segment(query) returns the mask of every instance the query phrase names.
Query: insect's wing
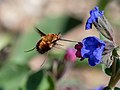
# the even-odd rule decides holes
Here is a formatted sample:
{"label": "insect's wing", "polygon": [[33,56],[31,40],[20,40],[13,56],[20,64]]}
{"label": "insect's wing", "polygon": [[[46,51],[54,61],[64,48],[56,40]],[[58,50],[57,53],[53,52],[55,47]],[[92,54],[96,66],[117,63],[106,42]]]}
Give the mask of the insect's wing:
{"label": "insect's wing", "polygon": [[61,35],[61,32],[59,32],[58,35]]}
{"label": "insect's wing", "polygon": [[40,34],[41,37],[47,35],[41,31],[36,27],[35,26],[36,31]]}
{"label": "insect's wing", "polygon": [[47,51],[46,55],[41,55],[41,59],[42,59],[40,64],[40,68],[42,68],[47,60],[48,58],[48,53]]}

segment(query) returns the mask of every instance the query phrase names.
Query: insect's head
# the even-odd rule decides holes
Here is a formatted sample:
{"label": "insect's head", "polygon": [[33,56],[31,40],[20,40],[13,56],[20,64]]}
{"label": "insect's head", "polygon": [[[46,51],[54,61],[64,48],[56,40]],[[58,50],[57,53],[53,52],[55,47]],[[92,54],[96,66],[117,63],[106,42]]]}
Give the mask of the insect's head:
{"label": "insect's head", "polygon": [[59,40],[60,40],[61,36],[61,34],[59,32],[58,34],[54,34],[52,38],[52,41],[55,42]]}

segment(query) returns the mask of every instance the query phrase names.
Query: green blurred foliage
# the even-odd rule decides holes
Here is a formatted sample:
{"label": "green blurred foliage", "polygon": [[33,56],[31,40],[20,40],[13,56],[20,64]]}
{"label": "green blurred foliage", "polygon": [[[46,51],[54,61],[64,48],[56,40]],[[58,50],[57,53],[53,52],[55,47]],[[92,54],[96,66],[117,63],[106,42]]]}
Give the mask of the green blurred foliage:
{"label": "green blurred foliage", "polygon": [[99,0],[98,4],[98,8],[99,6],[100,10],[104,10],[107,5],[107,4],[111,3],[109,2],[113,0]]}
{"label": "green blurred foliage", "polygon": [[43,70],[41,70],[29,76],[29,77],[27,81],[26,90],[37,90],[38,85],[41,83],[44,76]]}
{"label": "green blurred foliage", "polygon": [[[29,67],[28,64],[30,60],[34,57],[39,54],[35,50],[31,52],[27,53],[23,51],[25,51],[30,49],[36,46],[36,44],[41,38],[39,34],[32,28],[29,32],[25,32],[21,34],[18,37],[18,39],[11,39],[8,37],[12,37],[8,35],[8,36],[4,37],[7,38],[5,40],[3,39],[3,43],[2,41],[0,45],[2,49],[4,47],[8,44],[12,42],[12,49],[10,53],[9,57],[0,69],[0,89],[3,90],[54,90],[55,88],[55,82],[52,75],[45,73],[46,69],[46,68],[41,69],[37,72],[33,72]],[[75,19],[69,16],[61,16],[57,17],[54,17],[56,18],[50,17],[46,18],[39,22],[36,26],[38,28],[45,33],[57,33],[61,32],[63,33],[70,30],[72,28],[73,28],[79,24],[81,24],[81,21]],[[71,20],[72,20],[77,23],[73,24],[69,24],[69,21],[72,22]],[[54,56],[49,56],[52,57]],[[59,56],[58,54],[57,56]]]}
{"label": "green blurred foliage", "polygon": [[5,34],[1,33],[0,36],[0,50],[9,44],[12,39],[12,36],[8,35],[10,34]]}
{"label": "green blurred foliage", "polygon": [[[56,89],[56,85],[55,77],[53,77],[50,73],[46,73],[48,69],[43,67],[43,68],[36,72],[33,72],[28,65],[28,64],[31,59],[39,54],[35,50],[27,53],[23,51],[25,51],[30,49],[36,46],[36,44],[41,38],[39,34],[34,30],[36,28],[31,28],[29,32],[25,32],[19,35],[17,39],[13,39],[15,38],[11,35],[7,34],[0,36],[0,50],[9,44],[13,43],[12,44],[12,49],[8,58],[5,63],[2,66],[0,69],[0,90],[54,90]],[[69,16],[51,16],[53,17],[48,17],[40,21],[35,27],[39,28],[42,31],[47,34],[48,33],[57,33],[61,32],[63,34],[70,31],[73,28],[82,23],[82,19],[80,19],[78,20],[73,17]],[[63,59],[64,52],[60,52],[57,54],[53,52],[49,54],[49,61],[47,62],[51,62],[50,59],[61,57],[60,59]],[[110,0],[106,1],[106,2],[103,0],[99,0],[98,6],[103,10]],[[86,64],[86,60],[82,63],[76,62],[76,67],[78,67],[81,65],[89,65],[87,64]],[[59,72],[60,71],[64,68],[61,68],[63,67],[59,68]],[[70,83],[74,83],[72,82],[67,82]],[[53,63],[48,63],[51,64]],[[59,66],[61,66],[60,64]]]}

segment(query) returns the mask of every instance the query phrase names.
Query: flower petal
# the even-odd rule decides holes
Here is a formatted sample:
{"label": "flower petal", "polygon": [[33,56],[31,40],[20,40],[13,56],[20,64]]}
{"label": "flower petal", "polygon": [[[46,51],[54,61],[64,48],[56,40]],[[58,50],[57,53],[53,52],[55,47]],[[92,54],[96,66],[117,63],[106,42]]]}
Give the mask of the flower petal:
{"label": "flower petal", "polygon": [[90,12],[90,16],[87,21],[86,24],[85,29],[87,30],[92,28],[92,23],[97,22],[98,22],[98,17],[102,17],[104,13],[103,11],[99,11],[99,8],[97,6],[92,10]]}
{"label": "flower petal", "polygon": [[90,55],[90,57],[88,59],[89,65],[94,66],[97,64],[95,63],[99,61],[99,59],[98,61],[94,55]]}
{"label": "flower petal", "polygon": [[83,42],[83,47],[81,49],[81,54],[83,58],[88,58],[89,63],[91,66],[95,66],[95,65],[100,63],[102,59],[102,54],[104,50],[105,46],[105,43],[101,40],[96,37],[92,36],[88,37],[84,39],[83,38],[82,44]]}
{"label": "flower petal", "polygon": [[86,25],[85,29],[87,30],[92,28],[92,20],[93,19],[89,18],[86,23]]}

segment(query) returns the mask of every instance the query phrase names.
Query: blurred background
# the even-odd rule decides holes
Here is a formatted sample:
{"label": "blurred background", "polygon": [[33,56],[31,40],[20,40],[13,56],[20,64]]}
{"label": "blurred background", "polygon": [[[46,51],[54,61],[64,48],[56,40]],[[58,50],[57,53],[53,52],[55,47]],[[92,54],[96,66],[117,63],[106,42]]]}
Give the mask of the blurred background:
{"label": "blurred background", "polygon": [[[108,84],[109,78],[103,71],[100,65],[94,67],[90,67],[87,62],[87,60],[81,61],[75,57],[74,52],[75,54],[74,46],[76,43],[65,42],[63,41],[58,41],[58,43],[62,44],[62,47],[54,48],[47,53],[41,55],[35,50],[27,53],[23,52],[30,49],[36,46],[37,42],[41,39],[40,35],[36,32],[34,27],[38,28],[45,33],[56,33],[61,32],[63,38],[71,40],[80,41],[84,38],[88,36],[94,35],[99,37],[99,35],[95,28],[92,30],[85,31],[85,25],[86,21],[89,16],[89,11],[94,8],[95,5],[99,6],[100,10],[105,10],[105,15],[108,19],[112,25],[114,29],[114,35],[117,45],[120,45],[120,1],[118,0],[0,0],[0,90],[92,90],[100,86],[105,86]],[[44,66],[41,66],[44,60],[45,60]],[[120,82],[116,85],[120,87]]]}

